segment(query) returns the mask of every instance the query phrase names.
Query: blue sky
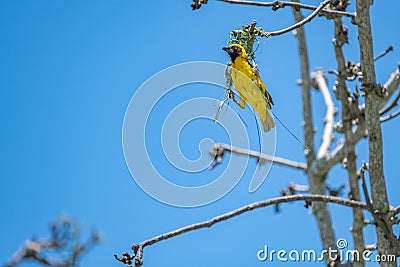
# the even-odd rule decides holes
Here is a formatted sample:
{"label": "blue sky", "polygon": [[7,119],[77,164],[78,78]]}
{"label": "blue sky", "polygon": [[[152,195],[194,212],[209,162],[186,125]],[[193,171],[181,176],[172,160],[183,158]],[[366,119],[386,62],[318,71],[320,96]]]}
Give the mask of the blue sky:
{"label": "blue sky", "polygon": [[[1,145],[0,192],[2,223],[0,229],[0,263],[5,262],[28,237],[46,236],[48,223],[63,213],[82,223],[82,231],[88,232],[94,227],[103,233],[104,241],[83,259],[82,266],[123,266],[113,259],[113,254],[129,250],[131,245],[165,232],[213,217],[252,202],[276,196],[290,181],[306,184],[306,177],[300,172],[273,165],[268,177],[259,190],[250,195],[247,190],[250,180],[246,175],[230,193],[212,204],[195,208],[180,208],[167,205],[155,200],[142,191],[132,178],[125,163],[122,146],[122,127],[125,111],[132,96],[142,83],[159,71],[182,62],[200,61],[227,62],[228,57],[221,49],[229,39],[229,32],[255,19],[268,32],[292,24],[292,14],[290,8],[274,12],[269,9],[230,5],[214,1],[193,12],[189,0],[181,1],[23,1],[0,0],[0,97]],[[262,263],[257,260],[255,253],[266,245],[275,249],[319,249],[321,244],[314,219],[301,203],[282,205],[280,214],[275,214],[272,207],[255,211],[207,229],[196,231],[145,248],[145,266],[261,266],[266,264],[282,266],[289,263]],[[296,41],[293,35],[289,34],[261,41],[257,56],[260,72],[275,101],[274,111],[296,135],[302,139],[300,91],[295,81],[300,77]],[[391,0],[390,3],[376,2],[372,9],[375,54],[379,53],[392,44],[396,50],[376,63],[378,81],[384,83],[397,66],[400,44],[397,13],[400,3]],[[327,70],[335,67],[332,40],[333,23],[321,17],[306,25],[312,70],[320,66]],[[383,124],[384,138],[385,172],[389,196],[393,205],[400,204],[397,153],[400,148],[398,140],[399,119]],[[228,135],[209,121],[198,121],[184,128],[179,140],[184,155],[195,160],[199,153],[197,147],[200,140],[209,137],[217,141],[226,141]],[[276,155],[304,162],[301,146],[278,123]],[[176,94],[166,98],[160,111],[173,109],[180,101],[195,96],[218,98],[224,90],[217,87],[203,87],[196,85],[190,94]],[[344,237],[351,243],[351,209],[331,205],[337,238]],[[319,131],[315,141],[319,145],[325,111],[321,94],[313,90],[314,122]],[[345,19],[349,29],[349,44],[345,48],[346,57],[355,62],[359,61],[356,29]],[[346,173],[338,167],[328,176],[328,183],[335,187],[346,181]],[[215,170],[196,175],[196,184],[208,183],[224,166]],[[366,141],[358,145],[358,164],[367,159]],[[150,145],[160,166],[168,166],[155,143]],[[367,226],[365,234],[368,243],[375,243],[374,230]],[[249,124],[249,132],[256,137],[254,125]],[[328,75],[329,86],[333,85],[335,77]],[[315,6],[319,1],[306,1]],[[154,117],[154,123],[162,123]],[[240,111],[247,118],[246,111]],[[182,179],[189,179],[186,173]]]}

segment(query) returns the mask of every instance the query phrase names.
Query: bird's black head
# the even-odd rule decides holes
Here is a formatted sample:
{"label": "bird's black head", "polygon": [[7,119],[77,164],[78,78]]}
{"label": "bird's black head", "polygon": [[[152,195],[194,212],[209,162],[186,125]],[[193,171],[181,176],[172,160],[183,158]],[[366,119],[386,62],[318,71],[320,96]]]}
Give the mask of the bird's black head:
{"label": "bird's black head", "polygon": [[234,62],[236,58],[240,56],[243,52],[242,47],[238,45],[232,45],[228,47],[223,47],[222,50],[226,51],[230,57],[232,61],[233,62]]}

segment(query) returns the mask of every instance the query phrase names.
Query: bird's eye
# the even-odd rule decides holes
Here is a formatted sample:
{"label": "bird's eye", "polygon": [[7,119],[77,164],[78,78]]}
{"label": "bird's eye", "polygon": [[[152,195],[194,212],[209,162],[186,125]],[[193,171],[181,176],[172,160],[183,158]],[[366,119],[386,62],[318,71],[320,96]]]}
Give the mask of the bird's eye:
{"label": "bird's eye", "polygon": [[235,51],[237,54],[241,54],[242,53],[242,49],[238,47],[235,47]]}

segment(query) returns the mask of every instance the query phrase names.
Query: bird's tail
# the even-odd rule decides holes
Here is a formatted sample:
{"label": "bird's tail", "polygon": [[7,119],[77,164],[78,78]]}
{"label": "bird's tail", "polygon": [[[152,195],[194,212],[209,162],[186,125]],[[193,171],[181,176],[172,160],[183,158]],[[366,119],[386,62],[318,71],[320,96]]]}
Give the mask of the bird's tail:
{"label": "bird's tail", "polygon": [[267,110],[266,113],[266,117],[264,121],[262,122],[264,130],[264,132],[268,132],[269,131],[274,127],[275,127],[275,122],[269,110]]}

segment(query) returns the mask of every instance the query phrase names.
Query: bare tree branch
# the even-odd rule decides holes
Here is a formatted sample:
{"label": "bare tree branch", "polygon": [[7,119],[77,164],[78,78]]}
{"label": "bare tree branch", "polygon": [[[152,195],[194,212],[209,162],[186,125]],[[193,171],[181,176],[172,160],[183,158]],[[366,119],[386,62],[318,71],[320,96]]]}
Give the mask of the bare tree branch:
{"label": "bare tree branch", "polygon": [[[344,160],[346,156],[347,152],[347,148],[346,148],[344,139],[340,139],[338,143],[334,149],[323,157],[319,159],[312,161],[310,166],[307,167],[307,172],[314,174],[326,175],[329,170],[336,165]],[[365,123],[361,123],[353,132],[353,137],[352,144],[354,145],[358,143],[362,139],[367,137],[367,133]]]}
{"label": "bare tree branch", "polygon": [[78,262],[84,253],[86,253],[102,240],[98,232],[92,232],[90,238],[85,242],[79,241],[80,237],[79,226],[75,223],[71,222],[67,217],[62,217],[50,225],[51,236],[50,238],[41,240],[27,240],[24,244],[12,257],[8,263],[3,266],[8,267],[13,267],[18,265],[25,260],[33,260],[39,263],[47,266],[64,267],[68,267],[77,266]]}
{"label": "bare tree branch", "polygon": [[398,116],[399,114],[400,116],[400,109],[395,112],[385,117],[380,118],[380,122],[385,122],[390,120]]}
{"label": "bare tree branch", "polygon": [[391,248],[394,249],[396,245],[398,250],[400,248],[400,244],[392,229],[393,221],[390,217],[393,217],[390,213],[390,208],[387,212],[377,210],[373,207],[373,203],[370,198],[369,195],[365,179],[365,171],[369,170],[369,167],[367,163],[364,163],[359,172],[360,177],[362,182],[362,186],[366,202],[367,209],[372,215],[374,219],[374,224],[379,227],[385,231],[385,237],[391,241],[395,245]]}
{"label": "bare tree branch", "polygon": [[206,221],[190,225],[155,237],[144,241],[140,243],[143,247],[151,245],[160,241],[165,240],[178,235],[194,230],[211,227],[215,224],[232,218],[253,210],[273,205],[298,201],[334,203],[345,206],[350,207],[363,209],[367,209],[367,205],[365,203],[337,197],[322,195],[294,195],[290,196],[278,197],[266,200],[253,203],[227,213],[218,216]]}
{"label": "bare tree branch", "polygon": [[[283,158],[264,154],[260,154],[260,152],[232,146],[228,144],[219,143],[214,145],[210,150],[210,154],[215,160],[214,164],[209,167],[212,168],[221,163],[225,152],[229,152],[242,155],[247,155],[256,159],[261,162],[265,161],[269,162],[273,162],[283,166],[289,167],[305,171],[309,170],[308,169],[307,164],[290,160]],[[340,140],[338,144],[332,152],[325,155],[324,157],[314,161],[312,161],[311,169],[312,173],[326,174],[331,168],[344,160],[346,156],[346,148],[344,140]],[[353,146],[358,143],[361,139],[366,137],[367,135],[365,127],[365,123],[361,124],[354,130],[352,142]]]}
{"label": "bare tree branch", "polygon": [[[273,10],[276,10],[280,8],[289,7],[294,7],[298,9],[315,10],[317,9],[317,7],[309,5],[296,2],[281,1],[265,2],[250,1],[240,0],[219,0],[221,1],[232,4],[249,5],[255,6],[272,7]],[[334,16],[343,16],[353,18],[355,18],[356,15],[354,13],[350,13],[341,11],[333,10],[324,8],[320,11],[320,15],[329,16],[327,15]]]}
{"label": "bare tree branch", "polygon": [[383,115],[387,113],[392,109],[397,106],[398,106],[398,102],[400,98],[400,90],[394,100],[379,112],[381,116],[382,115]]}
{"label": "bare tree branch", "polygon": [[399,88],[400,84],[400,74],[399,67],[397,70],[392,73],[386,83],[384,85],[385,90],[386,88],[386,93],[381,101],[380,108],[380,115],[384,115],[383,114],[388,112],[393,106],[397,105],[398,98],[400,95],[400,91],[399,94],[394,101],[385,108],[383,108],[384,106],[397,89]]}
{"label": "bare tree branch", "polygon": [[[265,154],[260,154],[259,152],[241,148],[219,143],[220,144],[214,144],[210,151],[210,155],[215,159],[218,157],[223,157],[224,152],[229,152],[242,155],[247,155],[255,158],[260,162],[273,162],[280,165],[297,169],[305,171],[307,167],[305,163],[297,162],[282,158]],[[212,165],[213,168],[216,165]]]}
{"label": "bare tree branch", "polygon": [[[326,165],[324,161],[327,157],[320,159],[316,159],[314,147],[314,132],[312,118],[311,95],[310,69],[309,64],[308,51],[306,41],[304,27],[302,27],[297,29],[296,34],[299,49],[302,80],[302,96],[303,106],[305,145],[307,148],[306,152],[307,166],[307,174],[310,187],[310,191],[314,194],[322,195],[325,194],[326,188],[325,182],[326,174],[325,172],[319,172],[323,165]],[[317,222],[324,249],[332,248],[336,249],[336,241],[331,216],[328,207],[326,203],[316,203],[312,208]],[[304,21],[303,16],[296,8],[292,7],[296,24],[296,25]],[[325,1],[318,6],[321,7],[329,2]],[[292,2],[298,2],[298,0],[292,0]]]}
{"label": "bare tree branch", "polygon": [[[306,152],[307,166],[311,164],[315,157],[314,144],[314,133],[312,116],[311,95],[311,86],[310,71],[308,53],[305,35],[304,29],[300,27],[295,33],[298,43],[299,53],[300,57],[301,69],[302,103],[303,118],[304,122],[303,124],[304,130],[304,143],[307,148]],[[295,20],[297,22],[301,21],[303,17],[300,11],[293,9]],[[297,3],[297,0],[292,2]]]}
{"label": "bare tree branch", "polygon": [[391,44],[387,49],[380,54],[374,58],[374,61],[376,61],[383,57],[390,52],[394,50],[393,46]]}
{"label": "bare tree branch", "polygon": [[367,208],[371,213],[374,213],[374,210],[372,206],[372,202],[369,196],[369,195],[366,182],[365,179],[365,170],[369,169],[368,168],[368,166],[365,162],[361,168],[360,167],[359,173],[360,179],[361,177],[362,187],[363,191],[366,202]]}
{"label": "bare tree branch", "polygon": [[[391,74],[388,80],[385,84],[384,87],[386,90],[386,95],[384,96],[384,100],[381,105],[380,115],[383,115],[387,113],[395,107],[398,106],[398,102],[400,99],[400,90],[394,100],[389,104],[386,107],[382,108],[384,105],[390,98],[400,85],[400,73],[398,68],[396,71]],[[390,120],[400,115],[400,109],[395,112],[390,114],[390,115],[383,117],[380,118],[380,122],[385,122]]]}
{"label": "bare tree branch", "polygon": [[[290,160],[283,158],[264,154],[260,154],[260,152],[232,146],[228,144],[219,143],[214,145],[210,150],[210,155],[214,158],[216,162],[210,167],[213,168],[217,165],[222,162],[225,151],[237,154],[246,155],[250,156],[255,158],[261,162],[265,161],[269,162],[273,162],[283,166],[289,167],[305,171],[308,170],[307,164]],[[344,144],[344,140],[340,140],[338,144],[332,152],[325,155],[324,157],[314,161],[312,161],[312,169],[311,167],[313,173],[326,174],[331,168],[344,160],[346,156],[346,147]],[[361,124],[360,126],[355,129],[353,133],[354,137],[352,141],[353,145],[357,144],[361,139],[366,137],[367,135],[365,127],[365,124]]]}
{"label": "bare tree branch", "polygon": [[322,69],[319,69],[311,75],[313,79],[315,88],[320,90],[324,100],[326,107],[326,114],[324,124],[325,122],[324,132],[322,138],[322,143],[319,148],[317,155],[317,158],[321,158],[328,153],[333,138],[334,120],[335,112],[335,108],[327,83],[326,78]]}
{"label": "bare tree branch", "polygon": [[[349,198],[360,202],[360,192],[358,182],[355,147],[354,136],[355,135],[352,130],[352,122],[355,112],[358,116],[359,112],[358,107],[358,97],[351,98],[347,91],[346,78],[344,75],[346,72],[346,65],[342,47],[348,42],[348,32],[347,27],[343,25],[341,18],[334,18],[334,37],[333,42],[339,75],[337,75],[337,79],[335,87],[336,95],[342,104],[342,120],[343,132],[345,136],[345,147],[346,167],[349,177],[350,191]],[[364,251],[364,244],[365,244],[363,235],[364,221],[364,216],[362,211],[358,209],[353,209],[353,220],[352,231],[354,243],[354,249],[360,252]],[[360,267],[364,266],[364,259],[360,258],[359,260],[354,262],[354,267]],[[365,124],[364,120],[358,122],[359,128],[360,128]],[[356,106],[353,108],[357,111],[352,111],[352,106]]]}
{"label": "bare tree branch", "polygon": [[[362,79],[364,90],[366,93],[365,99],[366,113],[366,119],[368,134],[369,162],[371,196],[375,210],[382,212],[389,209],[389,206],[384,175],[383,158],[383,152],[382,133],[379,110],[382,108],[380,103],[384,101],[379,87],[376,83],[376,78],[374,62],[373,47],[373,41],[371,29],[370,14],[370,9],[371,1],[361,0],[356,0],[357,19],[356,19],[358,27],[361,69],[363,75]],[[377,226],[376,230],[378,242],[378,252],[383,255],[389,255],[393,254],[393,249],[398,244],[393,244],[391,239],[387,237],[387,231],[381,227]],[[382,267],[393,267],[397,266],[397,262],[380,262]],[[393,226],[389,226],[391,232]]]}
{"label": "bare tree branch", "polygon": [[312,20],[314,18],[318,15],[321,10],[331,2],[331,0],[324,0],[324,1],[320,3],[318,7],[308,16],[300,21],[297,22],[293,25],[283,29],[276,31],[266,33],[270,36],[276,36],[281,35],[301,27]]}
{"label": "bare tree branch", "polygon": [[331,196],[321,195],[291,195],[289,196],[278,197],[253,203],[227,213],[215,217],[209,220],[203,222],[197,223],[183,227],[167,233],[162,234],[144,241],[138,244],[135,244],[131,247],[134,251],[133,255],[129,256],[124,253],[123,257],[118,257],[114,255],[116,259],[124,263],[134,260],[137,267],[141,265],[143,261],[142,259],[143,255],[142,252],[145,246],[149,246],[164,240],[192,231],[204,228],[208,228],[218,223],[235,217],[253,210],[279,204],[298,201],[306,201],[307,206],[314,202],[334,203],[345,206],[362,209],[366,209],[367,207],[365,203]]}

